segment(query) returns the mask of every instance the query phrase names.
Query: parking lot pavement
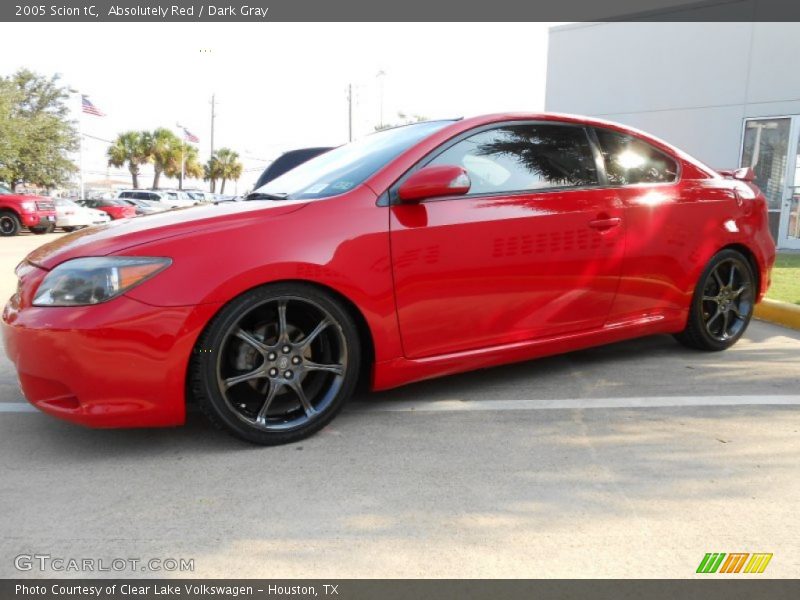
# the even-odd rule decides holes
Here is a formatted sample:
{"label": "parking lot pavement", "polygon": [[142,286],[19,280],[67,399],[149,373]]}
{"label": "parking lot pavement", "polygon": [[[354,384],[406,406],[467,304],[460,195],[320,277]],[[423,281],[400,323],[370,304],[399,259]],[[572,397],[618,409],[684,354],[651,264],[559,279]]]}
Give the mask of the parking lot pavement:
{"label": "parking lot pavement", "polygon": [[[691,577],[706,552],[767,552],[775,554],[763,576],[794,577],[800,570],[800,547],[796,511],[800,488],[800,333],[754,321],[744,339],[727,353],[709,354],[687,351],[665,335],[416,384],[378,394],[360,396],[323,432],[301,443],[275,448],[252,447],[212,429],[194,412],[184,428],[156,430],[92,431],[65,424],[34,412],[15,412],[24,405],[6,360],[0,373],[0,441],[0,577],[40,575],[15,571],[13,557],[34,552],[69,558],[194,558],[195,571],[167,575],[218,577]],[[166,575],[158,572],[98,573],[102,575]],[[79,573],[48,572],[52,576],[74,576]]]}

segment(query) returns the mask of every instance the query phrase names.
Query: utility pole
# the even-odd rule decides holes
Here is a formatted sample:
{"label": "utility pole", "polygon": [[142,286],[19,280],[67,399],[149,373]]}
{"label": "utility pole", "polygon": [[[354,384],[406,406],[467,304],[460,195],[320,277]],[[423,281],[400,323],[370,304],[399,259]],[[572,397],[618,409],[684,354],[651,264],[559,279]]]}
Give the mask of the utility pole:
{"label": "utility pole", "polygon": [[352,132],[353,134],[352,123],[353,113],[352,109],[353,107],[352,88],[352,84],[348,84],[347,98],[348,102],[348,141],[352,141],[353,137]]}
{"label": "utility pole", "polygon": [[215,99],[215,94],[212,93],[211,104],[211,122],[210,145],[210,152],[213,157],[214,151],[214,138],[215,116],[216,118],[215,109],[216,104]]}
{"label": "utility pole", "polygon": [[376,77],[378,81],[379,89],[379,126],[382,127],[383,125],[384,86],[384,79],[386,75],[386,71],[381,70],[377,73]]}

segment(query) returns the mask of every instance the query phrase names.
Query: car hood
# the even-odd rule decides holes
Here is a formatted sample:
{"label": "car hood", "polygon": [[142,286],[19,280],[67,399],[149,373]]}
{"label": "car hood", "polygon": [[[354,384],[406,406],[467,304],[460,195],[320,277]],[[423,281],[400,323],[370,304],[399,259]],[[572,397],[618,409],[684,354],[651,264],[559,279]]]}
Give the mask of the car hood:
{"label": "car hood", "polygon": [[15,201],[52,201],[52,198],[43,196],[28,194],[3,194],[0,198],[6,198],[11,199]]}
{"label": "car hood", "polygon": [[69,259],[88,256],[103,256],[116,253],[132,247],[171,237],[204,231],[238,227],[263,222],[267,219],[297,211],[307,205],[308,201],[250,201],[220,206],[213,205],[172,210],[143,217],[119,220],[64,236],[33,251],[27,258],[29,262],[48,270]]}

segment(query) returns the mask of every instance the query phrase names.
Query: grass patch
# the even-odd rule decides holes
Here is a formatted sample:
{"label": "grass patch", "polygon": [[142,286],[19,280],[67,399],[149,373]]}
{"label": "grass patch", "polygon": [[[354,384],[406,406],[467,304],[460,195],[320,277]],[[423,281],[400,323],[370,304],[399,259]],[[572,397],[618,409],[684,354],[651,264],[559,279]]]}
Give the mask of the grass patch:
{"label": "grass patch", "polygon": [[772,282],[767,295],[768,298],[796,304],[800,305],[800,253],[779,253],[772,271]]}

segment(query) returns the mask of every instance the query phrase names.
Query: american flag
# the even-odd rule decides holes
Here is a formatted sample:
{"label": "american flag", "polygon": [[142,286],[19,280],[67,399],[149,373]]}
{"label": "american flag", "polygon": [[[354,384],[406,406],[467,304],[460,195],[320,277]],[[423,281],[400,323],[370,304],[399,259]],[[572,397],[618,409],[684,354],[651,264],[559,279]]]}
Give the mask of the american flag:
{"label": "american flag", "polygon": [[82,112],[100,117],[106,116],[102,111],[101,111],[90,101],[86,95],[82,95]]}
{"label": "american flag", "polygon": [[200,139],[185,128],[182,128],[184,133],[184,137],[186,141],[193,143],[199,143]]}

